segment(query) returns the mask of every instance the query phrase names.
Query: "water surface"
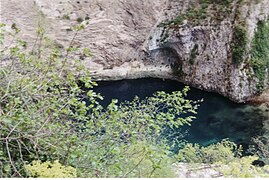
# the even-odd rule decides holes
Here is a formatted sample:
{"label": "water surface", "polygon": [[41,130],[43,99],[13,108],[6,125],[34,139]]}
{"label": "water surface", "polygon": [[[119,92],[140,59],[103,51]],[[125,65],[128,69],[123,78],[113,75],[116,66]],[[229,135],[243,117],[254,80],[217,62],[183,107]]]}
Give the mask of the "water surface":
{"label": "water surface", "polygon": [[[192,88],[191,88],[188,94],[188,98],[194,100],[205,99],[198,110],[197,119],[193,121],[191,126],[182,127],[179,131],[187,132],[185,139],[189,142],[194,143],[198,143],[204,146],[217,142],[225,138],[228,138],[238,144],[242,144],[245,148],[249,143],[251,138],[264,133],[263,121],[268,118],[265,112],[256,107],[244,104],[237,104],[222,96],[215,93],[211,93]],[[147,78],[149,79],[126,80],[118,81],[102,82],[98,82],[99,86],[93,89],[101,94],[105,99],[100,103],[106,107],[112,99],[117,99],[121,102],[127,100],[131,100],[136,96],[143,98],[150,96],[157,91],[164,91],[168,93],[175,91],[182,90],[185,85],[176,81]]]}

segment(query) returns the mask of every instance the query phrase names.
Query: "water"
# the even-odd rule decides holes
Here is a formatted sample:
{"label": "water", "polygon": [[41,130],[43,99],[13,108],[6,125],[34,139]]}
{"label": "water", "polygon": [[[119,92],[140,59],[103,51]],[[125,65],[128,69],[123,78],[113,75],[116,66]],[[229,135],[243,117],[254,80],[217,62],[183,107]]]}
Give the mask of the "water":
{"label": "water", "polygon": [[[263,124],[264,120],[268,118],[268,114],[257,107],[244,104],[237,104],[217,94],[205,92],[192,87],[188,94],[188,98],[193,100],[204,99],[204,101],[201,105],[198,111],[197,119],[193,121],[191,126],[182,127],[179,131],[187,131],[185,138],[188,142],[195,143],[205,146],[218,142],[223,139],[228,138],[233,141],[246,147],[250,142],[251,138],[263,134],[264,132]],[[136,96],[143,98],[150,96],[157,91],[164,91],[168,93],[174,91],[183,90],[184,84],[174,81],[148,78],[150,79],[124,80],[120,81],[100,82],[98,87],[94,88],[95,91],[100,93],[105,99],[100,103],[104,106],[107,106],[111,101],[111,99],[117,99],[121,102],[127,100],[131,100]]]}

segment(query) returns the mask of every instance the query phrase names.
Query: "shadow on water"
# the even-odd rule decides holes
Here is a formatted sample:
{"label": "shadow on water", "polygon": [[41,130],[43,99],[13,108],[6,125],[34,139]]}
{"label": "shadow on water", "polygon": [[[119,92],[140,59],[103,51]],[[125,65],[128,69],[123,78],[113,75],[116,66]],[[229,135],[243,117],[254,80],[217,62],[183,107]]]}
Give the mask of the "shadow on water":
{"label": "shadow on water", "polygon": [[[197,118],[193,122],[191,126],[185,126],[180,129],[180,131],[188,132],[184,138],[189,142],[194,143],[198,143],[204,146],[218,142],[224,138],[228,138],[233,141],[246,147],[250,143],[251,138],[263,134],[263,121],[268,118],[262,110],[257,107],[244,104],[237,104],[215,93],[210,93],[193,88],[191,88],[188,94],[188,98],[194,100],[204,99],[204,101],[201,105],[198,111]],[[107,106],[111,101],[111,99],[118,99],[120,103],[126,100],[131,100],[136,96],[143,98],[151,96],[155,91],[164,91],[168,93],[175,91],[182,90],[185,85],[176,81],[149,78],[145,79],[129,80],[103,82],[99,82],[97,87],[93,89],[104,97],[104,101],[100,102],[103,106]]]}

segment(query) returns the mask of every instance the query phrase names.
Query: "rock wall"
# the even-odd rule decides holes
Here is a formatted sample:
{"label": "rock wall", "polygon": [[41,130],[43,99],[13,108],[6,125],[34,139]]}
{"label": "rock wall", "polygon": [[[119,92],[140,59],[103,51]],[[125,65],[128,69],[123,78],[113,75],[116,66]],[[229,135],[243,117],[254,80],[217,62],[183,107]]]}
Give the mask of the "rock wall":
{"label": "rock wall", "polygon": [[[254,72],[251,66],[251,54],[252,44],[257,28],[257,23],[268,20],[269,6],[269,0],[261,1],[233,1],[229,4],[208,4],[206,9],[196,5],[188,4],[189,8],[174,17],[169,17],[152,32],[152,37],[148,42],[148,50],[155,53],[156,61],[165,58],[161,51],[164,49],[169,50],[175,58],[174,65],[179,80],[196,87],[209,91],[214,91],[224,95],[237,102],[243,102],[249,100],[249,98],[261,91],[258,87],[259,81]],[[244,33],[246,43],[240,43],[240,41],[245,41],[235,34],[240,32]],[[262,84],[262,89],[268,88],[268,78],[264,78]],[[268,63],[264,73],[264,77],[268,76]],[[240,62],[235,62],[236,59],[242,58]],[[191,1],[195,4],[199,4],[198,1]],[[266,61],[269,62],[268,56]]]}
{"label": "rock wall", "polygon": [[122,0],[71,0],[20,0],[3,0],[1,15],[3,21],[9,24],[16,23],[18,27],[22,29],[23,36],[29,41],[34,39],[38,22],[41,22],[41,25],[46,28],[47,33],[58,43],[67,46],[73,36],[74,32],[70,31],[72,27],[79,23],[81,20],[89,19],[90,23],[85,30],[76,37],[75,43],[82,47],[89,47],[93,53],[94,58],[88,63],[98,69],[100,67],[105,68],[110,68],[139,58],[139,52],[151,29],[162,14],[163,5],[167,2],[163,0],[158,0],[153,2],[149,0],[134,0],[130,1]]}
{"label": "rock wall", "polygon": [[[83,59],[86,65],[93,73],[93,77],[97,80],[114,80],[147,77],[154,77],[176,79],[192,86],[209,91],[217,92],[238,102],[243,102],[248,100],[260,91],[257,86],[259,80],[255,75],[252,67],[245,68],[249,64],[251,44],[256,32],[258,22],[268,20],[269,8],[269,0],[213,1],[207,5],[204,0],[134,0],[130,1],[122,0],[2,0],[0,16],[2,22],[10,25],[14,23],[21,29],[20,35],[31,45],[35,40],[35,32],[38,26],[44,27],[49,37],[60,47],[67,47],[74,34],[71,27],[85,20],[89,20],[89,24],[83,32],[79,33],[75,40],[75,44],[80,47],[88,47],[94,55],[91,59]],[[240,38],[236,36],[236,27],[243,27],[248,38],[242,56],[243,62],[235,63],[233,50],[231,45]],[[268,86],[268,75],[263,81],[263,89]],[[265,69],[268,74],[268,68]]]}

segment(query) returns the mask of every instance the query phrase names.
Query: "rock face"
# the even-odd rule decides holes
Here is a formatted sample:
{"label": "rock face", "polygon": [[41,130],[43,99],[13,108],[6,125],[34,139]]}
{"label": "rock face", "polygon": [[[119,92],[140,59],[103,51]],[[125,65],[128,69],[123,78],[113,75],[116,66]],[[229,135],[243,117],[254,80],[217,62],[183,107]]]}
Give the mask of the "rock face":
{"label": "rock face", "polygon": [[[257,69],[264,68],[264,70],[261,74],[265,77],[258,79],[252,63],[254,42],[257,35],[258,27],[259,22],[267,21],[267,30],[268,26],[269,0],[259,1],[260,2],[250,1],[233,1],[226,3],[212,4],[196,5],[188,4],[189,9],[183,10],[179,16],[171,18],[173,20],[166,21],[153,31],[152,38],[148,43],[148,49],[151,51],[158,49],[155,56],[157,60],[165,58],[161,53],[162,48],[174,53],[172,57],[176,57],[174,66],[178,72],[179,79],[186,83],[199,88],[210,91],[215,91],[236,101],[241,102],[247,101],[248,99],[259,91],[259,84],[264,88],[268,87],[268,55],[265,59],[267,60],[263,67],[256,67]],[[265,42],[268,43],[268,38]]]}
{"label": "rock face", "polygon": [[[20,36],[31,44],[35,42],[35,32],[38,25],[45,27],[48,35],[58,46],[67,47],[75,33],[70,28],[84,20],[89,20],[89,24],[83,32],[79,33],[75,40],[75,44],[79,47],[88,47],[94,55],[91,59],[83,59],[86,65],[93,73],[93,77],[97,80],[114,80],[130,78],[153,77],[176,79],[192,86],[209,91],[217,92],[238,102],[243,102],[248,100],[268,86],[268,58],[261,63],[252,60],[255,39],[260,42],[268,26],[269,0],[245,0],[241,1],[233,0],[218,1],[192,0],[135,0],[129,1],[123,0],[7,0],[1,0],[1,21],[10,25],[14,22],[21,29]],[[262,21],[261,33],[256,36]],[[267,51],[259,47],[255,50]],[[262,68],[256,65],[262,63]]]}
{"label": "rock face", "polygon": [[219,166],[217,165],[198,164],[179,163],[177,164],[173,164],[173,168],[175,169],[177,179],[178,178],[224,178],[224,175],[220,172],[216,170]]}

